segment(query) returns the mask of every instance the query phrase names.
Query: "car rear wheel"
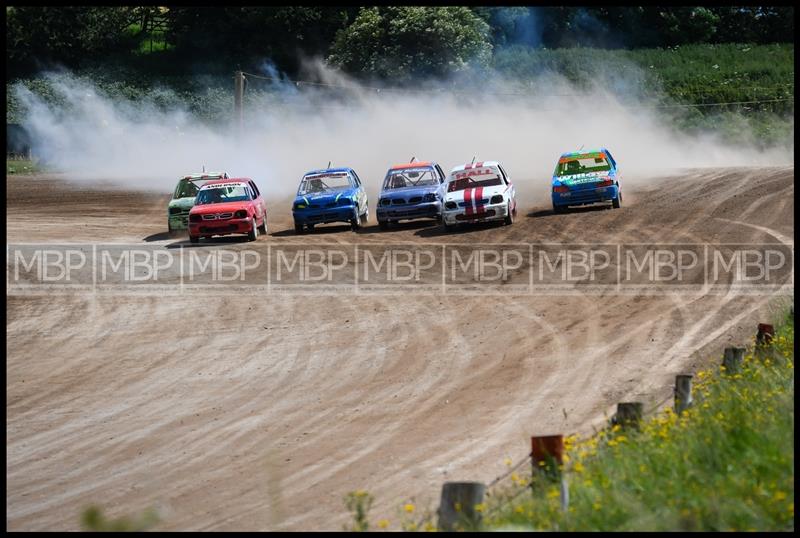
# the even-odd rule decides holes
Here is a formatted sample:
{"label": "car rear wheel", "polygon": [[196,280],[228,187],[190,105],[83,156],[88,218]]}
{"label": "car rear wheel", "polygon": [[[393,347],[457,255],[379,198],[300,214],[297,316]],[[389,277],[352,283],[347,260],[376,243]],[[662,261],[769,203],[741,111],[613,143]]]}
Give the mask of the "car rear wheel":
{"label": "car rear wheel", "polygon": [[247,236],[249,241],[256,241],[258,236],[258,232],[257,221],[255,215],[254,215],[250,232],[248,232]]}
{"label": "car rear wheel", "polygon": [[199,241],[199,236],[194,236],[190,235],[189,237],[192,244],[197,244]]}
{"label": "car rear wheel", "polygon": [[380,229],[382,230],[386,230],[388,229],[390,224],[389,221],[380,221],[379,219],[378,224]]}
{"label": "car rear wheel", "polygon": [[554,213],[559,214],[564,213],[566,210],[566,206],[553,205],[553,209]]}
{"label": "car rear wheel", "polygon": [[621,192],[618,192],[618,194],[616,198],[612,200],[612,207],[615,208],[620,208],[621,206]]}

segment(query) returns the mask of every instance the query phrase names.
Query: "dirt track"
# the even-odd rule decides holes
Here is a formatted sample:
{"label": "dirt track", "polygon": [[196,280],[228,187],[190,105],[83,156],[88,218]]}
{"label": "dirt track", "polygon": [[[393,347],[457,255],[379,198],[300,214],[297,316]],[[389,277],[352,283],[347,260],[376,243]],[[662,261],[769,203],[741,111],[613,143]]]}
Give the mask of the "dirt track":
{"label": "dirt track", "polygon": [[[532,433],[590,431],[618,401],[637,398],[654,405],[670,396],[674,374],[690,370],[727,343],[745,343],[770,306],[769,296],[689,295],[666,296],[519,296],[500,301],[464,296],[197,297],[7,297],[7,530],[78,530],[81,509],[98,503],[112,516],[137,513],[159,502],[164,511],[160,530],[338,530],[349,519],[341,499],[349,490],[366,489],[376,496],[371,520],[386,517],[396,524],[401,503],[413,497],[419,506],[435,509],[443,480],[490,480],[504,471],[503,458],[524,456]],[[271,242],[415,242],[612,241],[777,243],[793,239],[794,167],[695,171],[627,189],[622,210],[585,210],[554,216],[545,204],[523,205],[517,222],[509,227],[488,226],[446,236],[437,227],[411,223],[381,234],[374,223],[360,235],[332,225],[311,236],[293,236],[287,201],[269,207],[270,236],[260,238],[259,247]],[[166,196],[71,186],[57,178],[7,178],[7,242],[116,241],[175,244],[163,234]]]}

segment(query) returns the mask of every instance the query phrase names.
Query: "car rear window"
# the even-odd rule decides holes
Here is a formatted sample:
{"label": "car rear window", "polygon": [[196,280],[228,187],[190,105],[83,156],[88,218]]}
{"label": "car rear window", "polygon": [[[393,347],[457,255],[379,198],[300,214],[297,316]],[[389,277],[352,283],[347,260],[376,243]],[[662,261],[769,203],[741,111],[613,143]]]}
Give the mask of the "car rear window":
{"label": "car rear window", "polygon": [[611,170],[611,165],[604,153],[590,153],[590,154],[570,156],[560,158],[555,171],[556,177],[561,177],[586,173],[595,172],[603,172]]}

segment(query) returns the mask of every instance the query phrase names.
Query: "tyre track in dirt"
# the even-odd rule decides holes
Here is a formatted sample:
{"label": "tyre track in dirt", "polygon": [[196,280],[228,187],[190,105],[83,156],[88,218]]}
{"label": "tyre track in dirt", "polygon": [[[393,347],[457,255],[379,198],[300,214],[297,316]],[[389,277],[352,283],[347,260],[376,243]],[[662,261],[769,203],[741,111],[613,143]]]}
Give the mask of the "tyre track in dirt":
{"label": "tyre track in dirt", "polygon": [[[622,295],[477,297],[411,295],[400,296],[252,297],[7,297],[7,529],[12,530],[77,530],[80,511],[91,503],[101,503],[110,516],[135,513],[159,501],[169,509],[158,528],[219,530],[338,529],[348,520],[342,498],[347,491],[364,488],[377,496],[372,514],[395,521],[401,502],[410,499],[435,509],[442,480],[490,480],[503,471],[502,459],[523,455],[532,433],[591,431],[621,398],[641,394],[654,402],[667,393],[674,374],[696,366],[705,353],[718,354],[723,343],[747,341],[758,317],[769,312],[770,297],[723,295],[626,296]],[[436,226],[410,223],[379,234],[374,223],[358,235],[335,225],[311,235],[294,236],[285,202],[268,204],[270,234],[255,245],[223,240],[224,247],[265,249],[267,243],[329,244],[575,242],[785,242],[793,237],[793,167],[759,169],[693,170],[652,180],[630,181],[622,210],[587,209],[554,216],[545,204],[523,205],[513,226],[481,226],[445,236]],[[7,178],[7,242],[107,241],[174,246],[185,242],[163,235],[164,196],[65,182],[60,178]]]}

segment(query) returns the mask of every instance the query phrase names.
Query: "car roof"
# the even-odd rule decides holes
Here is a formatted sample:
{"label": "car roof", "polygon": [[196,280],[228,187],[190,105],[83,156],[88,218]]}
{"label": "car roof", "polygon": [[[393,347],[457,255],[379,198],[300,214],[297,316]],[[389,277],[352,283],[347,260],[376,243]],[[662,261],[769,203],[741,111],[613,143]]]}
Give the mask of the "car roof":
{"label": "car roof", "polygon": [[391,166],[389,170],[396,170],[413,168],[428,167],[433,167],[436,163],[429,161],[422,161],[420,162],[406,163],[398,164]]}
{"label": "car roof", "polygon": [[203,185],[203,189],[207,187],[221,184],[234,183],[245,184],[252,180],[248,178],[231,178],[227,179],[223,179],[213,180],[208,182]]}
{"label": "car roof", "polygon": [[349,167],[339,167],[337,168],[319,169],[310,171],[305,173],[304,176],[328,173],[350,173],[354,170]]}
{"label": "car roof", "polygon": [[451,173],[473,168],[488,167],[492,166],[496,167],[500,166],[498,161],[479,161],[481,162],[468,163],[454,167],[450,172]]}

